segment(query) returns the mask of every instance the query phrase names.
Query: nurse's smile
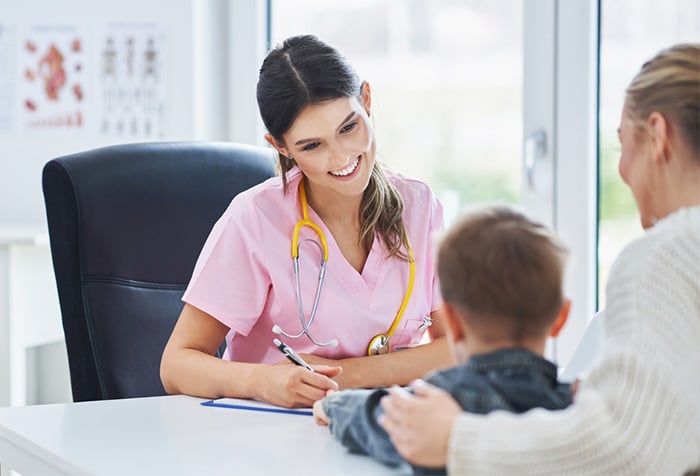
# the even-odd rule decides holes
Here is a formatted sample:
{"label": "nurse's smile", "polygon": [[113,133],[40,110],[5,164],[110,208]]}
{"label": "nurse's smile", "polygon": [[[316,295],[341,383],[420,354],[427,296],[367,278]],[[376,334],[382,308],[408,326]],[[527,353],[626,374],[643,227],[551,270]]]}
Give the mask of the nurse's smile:
{"label": "nurse's smile", "polygon": [[362,159],[362,155],[358,155],[354,162],[343,168],[327,172],[331,175],[339,179],[350,179],[354,177],[359,169],[359,165]]}

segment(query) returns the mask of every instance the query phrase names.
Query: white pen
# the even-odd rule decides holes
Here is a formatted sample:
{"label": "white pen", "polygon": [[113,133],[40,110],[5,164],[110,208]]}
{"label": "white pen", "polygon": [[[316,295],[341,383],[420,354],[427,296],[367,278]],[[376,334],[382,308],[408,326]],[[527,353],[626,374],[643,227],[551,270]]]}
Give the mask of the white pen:
{"label": "white pen", "polygon": [[312,372],[315,370],[297,354],[291,347],[286,344],[275,338],[273,342],[286,357],[295,364],[303,367]]}

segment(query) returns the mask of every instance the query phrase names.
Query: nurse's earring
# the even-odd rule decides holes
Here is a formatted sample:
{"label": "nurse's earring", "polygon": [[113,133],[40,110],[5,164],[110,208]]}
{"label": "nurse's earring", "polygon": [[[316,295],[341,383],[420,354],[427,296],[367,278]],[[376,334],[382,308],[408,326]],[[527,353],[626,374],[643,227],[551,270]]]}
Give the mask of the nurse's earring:
{"label": "nurse's earring", "polygon": [[290,155],[286,155],[280,152],[279,153],[280,161],[283,165],[285,170],[289,170],[293,168],[296,164],[293,157]]}

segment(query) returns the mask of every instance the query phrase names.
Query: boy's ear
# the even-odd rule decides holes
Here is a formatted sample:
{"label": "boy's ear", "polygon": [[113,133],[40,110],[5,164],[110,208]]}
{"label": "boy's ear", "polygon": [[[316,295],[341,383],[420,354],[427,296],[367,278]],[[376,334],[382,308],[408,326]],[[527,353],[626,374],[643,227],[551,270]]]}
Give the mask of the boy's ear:
{"label": "boy's ear", "polygon": [[454,364],[461,364],[467,361],[469,357],[468,343],[469,329],[467,324],[457,309],[453,306],[445,302],[442,307],[440,315],[444,326],[451,355],[454,360]]}
{"label": "boy's ear", "polygon": [[554,337],[558,337],[559,334],[566,322],[571,308],[572,303],[570,299],[566,299],[563,304],[550,330],[549,336]]}
{"label": "boy's ear", "polygon": [[441,311],[441,317],[449,340],[456,343],[465,340],[465,334],[464,323],[461,317],[455,308],[450,304],[445,302]]}

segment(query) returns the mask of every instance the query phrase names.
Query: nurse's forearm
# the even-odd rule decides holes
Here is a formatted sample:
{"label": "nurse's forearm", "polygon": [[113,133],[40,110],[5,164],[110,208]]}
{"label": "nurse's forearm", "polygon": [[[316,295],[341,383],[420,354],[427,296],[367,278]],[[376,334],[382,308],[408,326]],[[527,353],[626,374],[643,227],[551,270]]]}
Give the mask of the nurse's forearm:
{"label": "nurse's forearm", "polygon": [[161,371],[163,384],[168,393],[182,393],[207,398],[231,397],[240,398],[257,398],[273,404],[288,407],[311,407],[315,401],[324,397],[328,390],[337,390],[339,385],[331,379],[341,370],[337,368],[319,368],[314,372],[310,372],[302,367],[293,365],[268,365],[225,361],[193,349],[183,349],[173,358],[172,353],[167,356]]}
{"label": "nurse's forearm", "polygon": [[181,393],[206,398],[230,397],[249,398],[258,397],[255,392],[255,378],[260,369],[261,365],[225,361],[216,357],[194,349],[166,349],[161,366],[161,378],[166,391],[170,393]]}
{"label": "nurse's forearm", "polygon": [[427,344],[382,355],[343,359],[337,362],[343,369],[342,373],[336,380],[342,388],[365,388],[395,385],[407,385],[414,379],[424,376],[427,372],[437,369],[446,368],[455,364],[449,350],[446,337],[440,337]]}

